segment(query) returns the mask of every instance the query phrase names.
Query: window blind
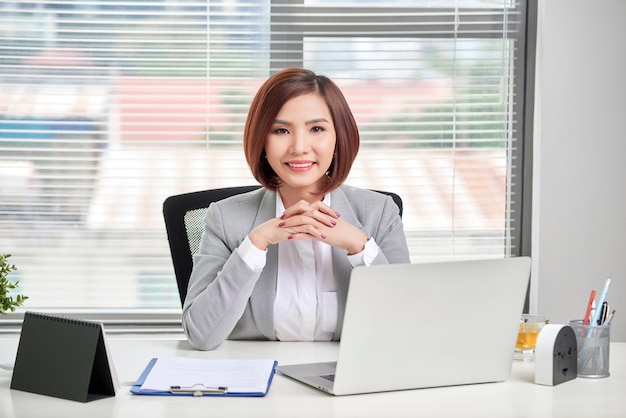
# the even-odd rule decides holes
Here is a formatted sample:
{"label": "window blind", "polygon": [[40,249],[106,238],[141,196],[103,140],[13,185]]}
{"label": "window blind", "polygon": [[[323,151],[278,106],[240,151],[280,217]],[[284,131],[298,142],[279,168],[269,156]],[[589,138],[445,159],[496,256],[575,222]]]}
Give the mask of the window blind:
{"label": "window blind", "polygon": [[27,308],[88,309],[119,312],[178,312],[180,308],[161,210],[163,200],[169,195],[217,187],[255,184],[242,155],[242,132],[248,106],[258,87],[271,73],[288,66],[303,66],[332,78],[342,88],[359,124],[363,144],[347,183],[363,187],[394,191],[402,196],[405,207],[403,219],[413,262],[434,260],[509,256],[518,252],[523,95],[519,91],[524,75],[525,3],[487,0],[426,2],[422,1],[225,0],[193,1],[82,1],[2,2],[0,14],[0,251],[12,254],[22,292],[28,295]]}

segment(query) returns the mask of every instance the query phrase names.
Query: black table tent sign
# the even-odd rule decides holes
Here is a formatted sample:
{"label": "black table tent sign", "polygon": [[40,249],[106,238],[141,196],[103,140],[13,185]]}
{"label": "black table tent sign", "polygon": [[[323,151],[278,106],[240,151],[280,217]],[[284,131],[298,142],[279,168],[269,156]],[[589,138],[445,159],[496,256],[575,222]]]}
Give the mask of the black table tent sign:
{"label": "black table tent sign", "polygon": [[100,323],[67,318],[39,313],[25,312],[11,383],[12,389],[71,400],[85,402],[115,396],[116,385],[113,365],[109,361],[103,329]]}

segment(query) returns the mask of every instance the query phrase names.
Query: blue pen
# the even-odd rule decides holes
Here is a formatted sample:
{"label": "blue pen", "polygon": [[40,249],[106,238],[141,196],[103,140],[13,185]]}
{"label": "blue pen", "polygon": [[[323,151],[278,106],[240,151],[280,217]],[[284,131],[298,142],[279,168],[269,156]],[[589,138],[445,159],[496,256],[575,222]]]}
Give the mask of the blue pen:
{"label": "blue pen", "polygon": [[600,309],[605,301],[610,284],[611,280],[610,278],[607,278],[605,284],[598,301],[597,307],[592,320],[590,323],[592,325],[596,325],[598,322],[599,317],[601,313],[602,309]]}

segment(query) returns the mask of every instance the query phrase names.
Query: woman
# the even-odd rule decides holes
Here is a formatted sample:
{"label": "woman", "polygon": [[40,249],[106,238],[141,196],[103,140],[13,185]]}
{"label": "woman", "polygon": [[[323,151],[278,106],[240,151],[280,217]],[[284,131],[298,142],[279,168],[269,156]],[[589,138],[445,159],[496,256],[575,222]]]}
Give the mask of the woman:
{"label": "woman", "polygon": [[194,265],[183,310],[183,327],[192,346],[204,350],[214,349],[226,339],[252,339],[312,341],[340,340],[349,279],[352,268],[363,265],[409,262],[409,253],[398,208],[391,198],[380,193],[343,185],[359,149],[359,133],[350,109],[339,88],[329,79],[304,69],[290,68],[276,73],[262,85],[252,102],[244,130],[244,151],[253,175],[264,188],[214,203],[209,207],[199,251],[194,257]]}

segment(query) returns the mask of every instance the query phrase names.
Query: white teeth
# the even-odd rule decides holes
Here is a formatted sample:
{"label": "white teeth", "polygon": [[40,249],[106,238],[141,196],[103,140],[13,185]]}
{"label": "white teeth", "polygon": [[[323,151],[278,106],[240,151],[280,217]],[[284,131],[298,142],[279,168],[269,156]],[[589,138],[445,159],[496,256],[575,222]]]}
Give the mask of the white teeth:
{"label": "white teeth", "polygon": [[294,163],[288,163],[289,166],[295,168],[304,168],[309,167],[313,165],[313,163],[302,163],[298,164]]}

